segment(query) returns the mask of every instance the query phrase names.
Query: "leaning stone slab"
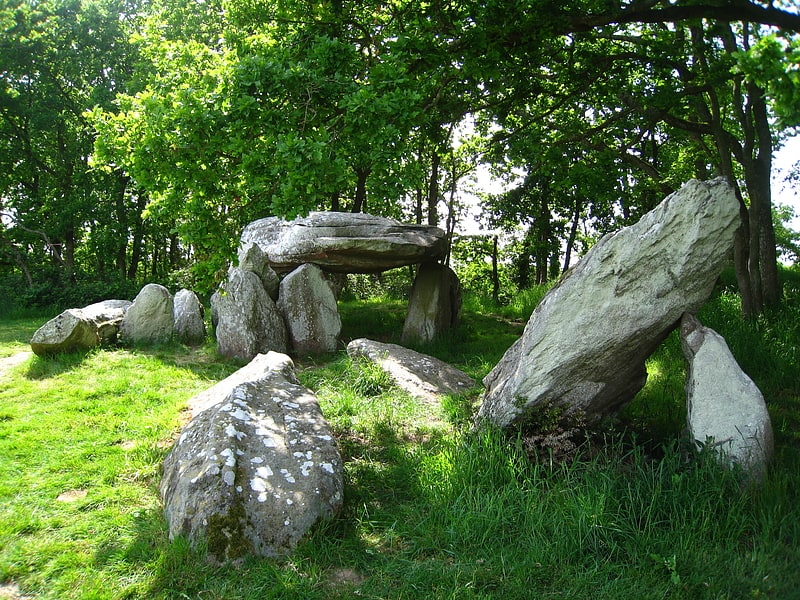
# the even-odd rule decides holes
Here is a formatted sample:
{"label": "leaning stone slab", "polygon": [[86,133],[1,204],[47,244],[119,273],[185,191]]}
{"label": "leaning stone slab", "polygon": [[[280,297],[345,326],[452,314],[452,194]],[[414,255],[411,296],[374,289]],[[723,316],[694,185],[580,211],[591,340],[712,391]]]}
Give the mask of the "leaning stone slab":
{"label": "leaning stone slab", "polygon": [[278,307],[284,319],[292,350],[299,355],[333,352],[337,349],[341,326],[341,320],[332,286],[320,268],[312,264],[306,264],[294,270],[281,281],[278,303]]}
{"label": "leaning stone slab", "polygon": [[275,217],[269,217],[252,222],[246,226],[241,236],[240,248],[255,242],[265,253],[275,271],[289,271],[303,264],[310,263],[318,265],[327,271],[350,273],[372,273],[443,258],[446,252],[446,233],[437,227],[402,224],[396,220],[360,213],[312,212],[306,217],[288,221]]}
{"label": "leaning stone slab", "polygon": [[560,407],[567,413],[581,413],[588,422],[615,412],[632,399],[646,382],[645,360],[677,324],[683,313],[695,311],[707,300],[722,269],[731,254],[735,232],[740,223],[738,203],[730,186],[722,179],[706,182],[690,181],[635,224],[602,238],[572,270],[546,295],[534,311],[522,336],[506,353],[497,366],[484,379],[486,392],[476,419],[507,427],[523,424],[539,405]]}
{"label": "leaning stone slab", "polygon": [[349,357],[363,357],[377,364],[394,379],[398,386],[417,398],[427,401],[436,401],[444,395],[465,393],[475,386],[475,382],[466,374],[443,361],[398,345],[378,342],[364,338],[351,340],[347,347]]}
{"label": "leaning stone slab", "polygon": [[87,306],[81,309],[69,309],[46,323],[35,332],[31,340],[31,348],[37,355],[42,356],[65,352],[85,351],[107,340],[114,340],[121,321],[131,302],[123,300],[107,300]]}
{"label": "leaning stone slab", "polygon": [[238,253],[238,268],[244,271],[249,271],[254,273],[259,276],[266,291],[273,300],[277,301],[278,297],[280,280],[278,276],[272,268],[266,255],[260,247],[254,243],[248,243],[241,246]]}
{"label": "leaning stone slab", "polygon": [[137,295],[132,304],[127,310],[120,326],[120,342],[131,344],[142,343],[159,343],[169,341],[172,336],[174,324],[174,303],[172,295],[165,287],[158,284],[151,283],[144,286]]}
{"label": "leaning stone slab", "polygon": [[762,479],[773,456],[774,445],[771,421],[763,396],[757,386],[741,369],[729,349],[723,337],[713,330],[703,326],[693,315],[685,314],[681,321],[681,339],[683,350],[689,364],[686,381],[687,403],[687,422],[689,433],[698,445],[712,447],[722,463],[728,465],[737,464],[754,480],[758,481]]}
{"label": "leaning stone slab", "polygon": [[164,463],[164,474],[160,489],[169,526],[170,538],[183,534],[192,543],[207,547],[210,558],[218,562],[237,561],[249,555],[272,557],[287,554],[317,521],[336,515],[343,502],[342,460],[329,428],[322,416],[316,397],[296,380],[290,357],[271,352],[256,357],[245,369],[213,387],[197,405],[203,407],[185,427]]}

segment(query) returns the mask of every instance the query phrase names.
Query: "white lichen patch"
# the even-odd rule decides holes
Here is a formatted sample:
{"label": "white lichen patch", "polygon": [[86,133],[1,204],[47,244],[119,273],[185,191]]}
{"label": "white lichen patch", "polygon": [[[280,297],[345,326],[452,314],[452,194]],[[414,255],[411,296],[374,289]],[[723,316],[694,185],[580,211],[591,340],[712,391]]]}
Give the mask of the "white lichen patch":
{"label": "white lichen patch", "polygon": [[310,469],[316,464],[312,461],[306,461],[301,465],[300,470],[301,468],[301,473],[304,477],[308,477],[310,473]]}
{"label": "white lichen patch", "polygon": [[265,480],[259,477],[254,477],[250,482],[250,486],[252,491],[259,492],[266,492],[267,488],[267,484]]}
{"label": "white lichen patch", "polygon": [[250,460],[250,462],[255,464],[259,464],[264,462],[264,459],[261,457],[255,456],[257,457],[252,457]]}
{"label": "white lichen patch", "polygon": [[294,483],[297,481],[296,480],[292,474],[286,469],[281,469],[280,472],[288,483]]}
{"label": "white lichen patch", "polygon": [[236,460],[234,456],[233,451],[229,448],[222,451],[219,455],[225,458],[225,466],[230,467],[234,467],[236,464]]}
{"label": "white lichen patch", "polygon": [[245,433],[237,430],[232,424],[228,424],[223,432],[229,437],[236,437],[237,440],[241,440],[242,438],[247,437]]}
{"label": "white lichen patch", "polygon": [[267,478],[273,475],[273,472],[269,466],[265,465],[256,469],[256,476],[260,478]]}
{"label": "white lichen patch", "polygon": [[331,474],[335,473],[334,472],[334,469],[332,464],[327,462],[325,463],[321,463],[320,466],[321,469]]}
{"label": "white lichen patch", "polygon": [[230,413],[232,418],[245,422],[247,422],[251,420],[249,413],[238,407]]}
{"label": "white lichen patch", "polygon": [[226,470],[223,474],[222,478],[224,483],[229,486],[233,486],[235,482],[235,473],[230,470]]}

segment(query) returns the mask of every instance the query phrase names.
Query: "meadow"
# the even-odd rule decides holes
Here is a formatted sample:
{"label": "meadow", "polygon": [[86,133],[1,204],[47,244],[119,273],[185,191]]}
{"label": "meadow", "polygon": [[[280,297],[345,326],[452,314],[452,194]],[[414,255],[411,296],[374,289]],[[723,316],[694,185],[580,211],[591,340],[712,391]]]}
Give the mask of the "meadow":
{"label": "meadow", "polygon": [[[0,598],[105,599],[464,599],[677,599],[800,598],[800,283],[788,279],[783,306],[750,323],[740,320],[737,296],[721,289],[700,312],[701,321],[724,335],[738,361],[765,394],[776,435],[776,461],[760,487],[743,485],[738,473],[719,468],[711,456],[691,452],[681,434],[685,424],[684,359],[674,333],[648,362],[649,383],[617,419],[591,431],[571,431],[569,447],[548,444],[546,436],[514,435],[471,428],[481,389],[446,399],[434,410],[404,394],[380,371],[340,353],[296,360],[299,379],[317,394],[345,458],[345,507],[336,519],[320,524],[289,556],[281,560],[249,559],[237,566],[213,566],[183,539],[169,540],[157,490],[161,464],[186,417],[186,400],[241,366],[216,356],[213,342],[195,350],[177,345],[132,349],[114,348],[44,359],[22,355],[34,330],[51,315],[9,317],[0,322],[0,362],[0,405]],[[447,338],[418,349],[452,363],[480,381],[513,341],[544,290],[524,292],[501,310],[475,296],[466,297],[463,324]],[[396,343],[404,317],[404,302],[380,298],[341,304],[344,340],[362,336]]]}

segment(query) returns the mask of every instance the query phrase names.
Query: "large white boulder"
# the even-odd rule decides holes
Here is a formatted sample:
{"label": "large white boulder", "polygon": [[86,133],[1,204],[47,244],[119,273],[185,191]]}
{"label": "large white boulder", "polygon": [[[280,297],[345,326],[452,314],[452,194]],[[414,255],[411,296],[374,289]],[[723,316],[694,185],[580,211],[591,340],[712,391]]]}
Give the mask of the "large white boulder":
{"label": "large white boulder", "polygon": [[165,461],[160,489],[169,526],[170,538],[183,534],[193,544],[205,547],[211,559],[218,562],[237,561],[249,555],[272,557],[287,554],[316,522],[335,515],[343,504],[343,480],[341,456],[315,396],[297,381],[291,360],[287,355],[272,352],[256,356],[250,364],[190,402],[196,410]]}
{"label": "large white boulder", "polygon": [[712,449],[724,465],[738,464],[753,480],[761,480],[774,453],[773,431],[770,418],[763,396],[757,386],[740,368],[723,337],[713,330],[703,326],[693,315],[687,314],[682,317],[680,330],[683,350],[689,364],[686,382],[688,431],[697,444]]}
{"label": "large white boulder", "polygon": [[509,349],[496,367],[484,379],[486,390],[477,418],[504,427],[523,424],[539,407],[558,407],[566,413],[581,413],[589,421],[616,411],[633,398],[646,382],[645,360],[677,324],[684,312],[693,312],[707,300],[722,269],[732,253],[734,234],[740,223],[738,202],[731,187],[722,179],[706,182],[690,181],[635,224],[602,238],[572,270],[548,293],[534,311],[521,338]]}

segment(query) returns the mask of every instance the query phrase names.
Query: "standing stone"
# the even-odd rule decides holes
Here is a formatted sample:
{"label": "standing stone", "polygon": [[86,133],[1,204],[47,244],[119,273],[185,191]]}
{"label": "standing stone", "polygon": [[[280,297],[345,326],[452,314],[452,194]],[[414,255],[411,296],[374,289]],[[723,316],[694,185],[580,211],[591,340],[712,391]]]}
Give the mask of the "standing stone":
{"label": "standing stone", "polygon": [[461,316],[461,292],[460,283],[456,275],[447,265],[429,262],[421,265],[413,285],[401,339],[403,343],[427,343],[449,330],[457,326]]}
{"label": "standing stone", "polygon": [[341,330],[341,321],[332,287],[319,267],[307,263],[293,271],[281,281],[278,306],[285,320],[293,351],[297,354],[316,354],[336,351]]}
{"label": "standing stone", "polygon": [[275,303],[266,291],[260,278],[255,273],[237,268],[232,268],[224,286],[212,296],[211,301],[215,324],[218,352],[224,356],[233,357],[248,361],[253,359],[257,354],[272,351],[284,353],[287,351],[287,340],[286,327]]}
{"label": "standing stone", "polygon": [[722,463],[727,465],[738,464],[754,481],[762,480],[773,454],[774,446],[771,422],[763,396],[753,381],[743,372],[730,351],[723,337],[713,330],[703,326],[693,315],[685,314],[682,319],[680,328],[683,351],[689,363],[686,382],[687,404],[687,422],[689,433],[698,445],[710,445],[716,452]]}
{"label": "standing stone", "polygon": [[179,342],[189,345],[201,345],[205,340],[206,332],[203,307],[195,293],[186,289],[182,289],[174,295],[174,334]]}
{"label": "standing stone", "polygon": [[297,381],[291,360],[285,355],[271,352],[257,357],[244,368],[245,374],[233,373],[231,383],[226,379],[205,392],[201,403],[203,407],[184,428],[178,440],[165,461],[160,489],[169,526],[170,538],[184,534],[192,544],[206,546],[210,558],[218,562],[237,561],[249,555],[272,557],[287,554],[317,521],[336,515],[343,503],[343,481],[341,456],[315,396]]}
{"label": "standing stone", "polygon": [[268,257],[260,247],[254,243],[246,243],[241,246],[238,254],[239,268],[245,271],[250,271],[259,276],[265,289],[272,299],[277,301],[280,281],[278,276],[272,268],[269,263]]}
{"label": "standing stone", "polygon": [[173,297],[166,288],[158,284],[151,283],[144,286],[126,312],[120,326],[120,338],[123,343],[158,343],[170,341],[172,335],[174,323],[174,310]]}
{"label": "standing stone", "polygon": [[635,224],[603,238],[546,295],[534,311],[521,338],[515,342],[495,368],[484,379],[486,390],[476,421],[487,421],[502,427],[520,425],[540,407],[559,407],[566,413],[582,413],[588,422],[614,412],[630,401],[646,382],[645,360],[677,324],[683,313],[696,310],[707,300],[720,273],[732,253],[734,234],[740,223],[738,203],[731,187],[722,178],[710,182],[690,181]]}

